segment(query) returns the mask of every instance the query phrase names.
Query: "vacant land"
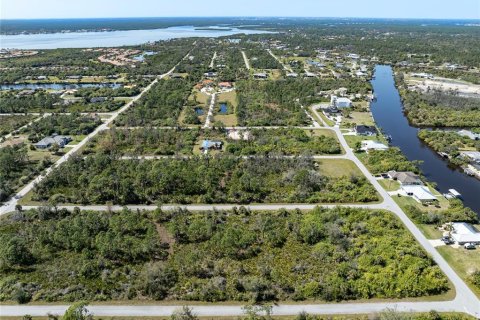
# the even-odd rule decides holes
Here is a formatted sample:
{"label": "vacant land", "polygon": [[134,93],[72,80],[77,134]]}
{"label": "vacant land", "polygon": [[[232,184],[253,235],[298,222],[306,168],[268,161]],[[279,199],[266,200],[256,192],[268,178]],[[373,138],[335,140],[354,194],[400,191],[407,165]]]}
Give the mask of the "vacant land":
{"label": "vacant land", "polygon": [[306,93],[311,90],[310,94],[314,94],[314,87],[299,81],[291,81],[287,82],[283,81],[242,81],[237,83],[238,93],[238,101],[237,114],[239,125],[246,126],[264,126],[287,125],[307,125],[311,123],[299,104],[296,100],[299,96],[299,91]]}
{"label": "vacant land", "polygon": [[124,210],[118,213],[67,211],[43,208],[22,213],[15,213],[0,222],[0,252],[2,272],[0,279],[0,300],[36,301],[121,300],[135,299],[209,301],[248,301],[253,302],[315,299],[325,301],[353,300],[358,299],[419,297],[442,294],[450,290],[447,279],[396,218],[389,212],[341,208],[329,210],[317,209],[309,212],[287,211],[251,213],[243,208],[229,212],[215,211],[200,213],[181,211],[168,213],[159,211],[147,213]]}
{"label": "vacant land", "polygon": [[150,126],[175,126],[182,109],[186,102],[191,90],[191,85],[187,80],[179,79],[172,79],[168,80],[161,80],[126,112],[122,114],[115,120],[115,124],[119,126],[124,126],[131,127],[152,125]]}
{"label": "vacant land", "polygon": [[9,116],[0,116],[0,137],[4,135],[6,135],[23,126],[27,124],[31,121],[35,119],[35,116],[29,115],[11,115]]}
{"label": "vacant land", "polygon": [[[219,121],[226,126],[236,126],[238,123],[236,113],[236,109],[238,105],[236,91],[232,91],[228,92],[224,92],[217,95],[216,104],[214,112],[214,122]],[[222,110],[221,105],[223,104],[226,108],[226,110]]]}
{"label": "vacant land", "polygon": [[[278,129],[258,129],[246,130],[250,134],[250,138],[245,140],[236,140],[228,139],[228,145],[225,152],[237,155],[246,155],[267,154],[271,153],[278,154],[292,155],[309,154],[313,155],[322,154],[340,154],[342,150],[337,138],[331,136],[327,130],[320,130],[321,132],[310,130],[305,130],[297,128],[280,128]],[[239,135],[245,135],[245,131],[239,131]],[[322,132],[327,132],[327,135],[323,135]]]}
{"label": "vacant land", "polygon": [[191,155],[193,147],[199,134],[199,130],[184,130],[166,129],[140,128],[131,130],[118,128],[113,128],[110,130],[103,132],[89,142],[84,153],[99,152],[131,156],[154,155]]}
{"label": "vacant land", "polygon": [[8,146],[0,148],[0,165],[2,170],[0,170],[0,203],[6,200],[20,187],[37,175],[44,169],[49,166],[52,162],[49,156],[43,154],[33,158],[31,152],[24,143],[12,146]]}
{"label": "vacant land", "polygon": [[98,126],[102,123],[99,117],[93,116],[87,116],[73,113],[75,114],[55,114],[45,117],[40,120],[35,122],[30,126],[22,130],[21,133],[28,135],[28,139],[32,142],[37,142],[46,136],[49,136],[53,134],[66,135],[86,135],[92,132]]}
{"label": "vacant land", "polygon": [[165,159],[144,161],[134,160],[117,160],[114,155],[97,154],[93,156],[73,158],[56,169],[39,184],[35,188],[32,199],[38,201],[49,200],[64,203],[102,204],[111,201],[117,204],[135,204],[163,202],[168,203],[318,203],[326,202],[333,203],[357,203],[377,201],[378,196],[375,190],[364,177],[357,175],[345,175],[339,178],[331,178],[317,170],[316,162],[308,158],[285,158],[265,157],[249,159],[240,159],[236,157],[195,157],[187,159]]}
{"label": "vacant land", "polygon": [[454,269],[459,275],[472,289],[476,294],[476,295],[480,297],[480,269],[477,267],[480,266],[480,255],[478,249],[474,250],[467,250],[461,247],[460,248],[456,248],[449,246],[443,246],[436,248],[439,252],[447,261]]}

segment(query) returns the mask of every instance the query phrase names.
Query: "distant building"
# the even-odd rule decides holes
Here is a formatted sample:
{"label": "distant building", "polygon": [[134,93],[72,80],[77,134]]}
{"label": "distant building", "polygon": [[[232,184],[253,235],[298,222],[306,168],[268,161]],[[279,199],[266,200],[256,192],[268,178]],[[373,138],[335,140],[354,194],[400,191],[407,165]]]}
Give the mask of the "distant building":
{"label": "distant building", "polygon": [[401,189],[409,196],[410,196],[415,200],[418,202],[428,204],[426,203],[430,203],[438,201],[438,199],[429,191],[427,187],[419,185],[402,185]]}
{"label": "distant building", "polygon": [[256,79],[267,79],[268,77],[269,76],[265,73],[256,73],[252,76]]}
{"label": "distant building", "polygon": [[307,70],[304,74],[304,77],[309,78],[317,77],[316,76],[316,74],[308,71]]}
{"label": "distant building", "polygon": [[221,150],[223,146],[223,142],[222,141],[204,140],[200,149],[204,151],[209,150]]}
{"label": "distant building", "polygon": [[224,89],[231,89],[233,86],[231,82],[220,82],[218,85],[219,88]]}
{"label": "distant building", "polygon": [[378,132],[375,126],[358,125],[354,128],[354,132],[358,135],[365,136],[373,136],[378,134]]}
{"label": "distant building", "polygon": [[89,100],[91,104],[92,103],[99,103],[104,102],[108,99],[105,97],[93,97]]}
{"label": "distant building", "polygon": [[62,148],[71,141],[72,141],[71,137],[53,134],[52,136],[46,137],[33,145],[38,149],[47,149],[56,144],[61,148]]}
{"label": "distant building", "polygon": [[286,76],[288,78],[297,78],[298,76],[298,74],[293,72],[289,73],[287,73]]}
{"label": "distant building", "polygon": [[459,135],[467,137],[473,140],[480,140],[480,133],[475,133],[471,131],[467,130],[461,130],[457,132]]}
{"label": "distant building", "polygon": [[460,154],[463,158],[469,159],[469,161],[471,161],[475,163],[480,164],[480,152],[478,151],[461,151]]}
{"label": "distant building", "polygon": [[210,71],[211,72],[209,72],[204,73],[204,76],[208,78],[213,78],[217,76],[217,73],[215,72]]}
{"label": "distant building", "polygon": [[389,171],[387,174],[391,179],[396,180],[402,185],[423,185],[423,183],[420,178],[419,176],[412,172],[405,172]]}

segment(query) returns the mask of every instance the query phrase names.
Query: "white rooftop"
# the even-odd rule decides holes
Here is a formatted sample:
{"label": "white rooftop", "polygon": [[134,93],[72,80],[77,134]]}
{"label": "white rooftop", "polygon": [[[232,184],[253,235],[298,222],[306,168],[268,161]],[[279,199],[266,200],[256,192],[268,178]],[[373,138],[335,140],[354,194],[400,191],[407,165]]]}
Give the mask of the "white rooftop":
{"label": "white rooftop", "polygon": [[469,242],[480,243],[480,234],[473,226],[469,224],[464,222],[459,222],[461,223],[454,223],[452,224],[453,228],[453,230],[451,234],[452,238],[458,243],[467,243]]}
{"label": "white rooftop", "polygon": [[367,150],[371,149],[378,150],[387,150],[389,147],[382,143],[377,141],[369,140],[365,140],[361,142],[362,146],[361,150]]}
{"label": "white rooftop", "polygon": [[437,200],[437,199],[425,186],[415,185],[402,185],[402,189],[408,194],[412,194],[414,198],[415,198],[421,201],[426,201]]}

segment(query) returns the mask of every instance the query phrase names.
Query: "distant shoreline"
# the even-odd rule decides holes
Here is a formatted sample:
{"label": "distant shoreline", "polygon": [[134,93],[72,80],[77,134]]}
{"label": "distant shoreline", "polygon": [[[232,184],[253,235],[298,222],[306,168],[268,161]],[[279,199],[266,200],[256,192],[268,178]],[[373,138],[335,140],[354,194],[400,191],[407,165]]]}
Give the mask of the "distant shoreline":
{"label": "distant shoreline", "polygon": [[[79,18],[69,19],[0,19],[0,35],[19,35],[65,33],[84,32],[104,32],[159,29],[189,25],[204,31],[209,31],[226,30],[233,27],[241,29],[246,28],[264,30],[273,26],[277,26],[280,21],[283,24],[287,24],[300,20],[312,20],[323,21],[326,23],[333,23],[337,22],[346,23],[349,21],[357,23],[376,21],[385,21],[402,24],[406,21],[412,21],[419,24],[432,25],[440,25],[462,27],[476,27],[480,26],[480,20],[470,19],[400,19],[378,18],[357,18],[345,17],[341,18],[325,17],[208,17],[164,17],[152,18],[87,18],[83,19]],[[211,26],[221,26],[217,29]]]}

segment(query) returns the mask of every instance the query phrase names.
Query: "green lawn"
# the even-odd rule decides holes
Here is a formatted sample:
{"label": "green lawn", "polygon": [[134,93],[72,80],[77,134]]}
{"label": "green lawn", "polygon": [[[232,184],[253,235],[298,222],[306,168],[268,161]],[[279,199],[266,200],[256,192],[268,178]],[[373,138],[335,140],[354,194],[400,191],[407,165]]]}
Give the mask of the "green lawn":
{"label": "green lawn", "polygon": [[378,180],[379,184],[387,191],[395,191],[399,189],[400,187],[400,183],[397,181],[389,179],[380,179],[382,180]]}
{"label": "green lawn", "polygon": [[463,279],[476,295],[480,298],[480,288],[476,287],[468,281],[468,277],[472,272],[476,270],[480,270],[480,253],[478,248],[474,250],[467,250],[462,247],[460,248],[454,248],[450,246],[442,246],[437,248],[438,251],[452,267],[462,279]]}
{"label": "green lawn", "polygon": [[355,164],[355,163],[349,160],[345,159],[323,159],[318,161],[319,165],[319,169],[325,176],[332,177],[337,177],[348,176],[352,175],[363,176],[363,175],[359,168]]}

